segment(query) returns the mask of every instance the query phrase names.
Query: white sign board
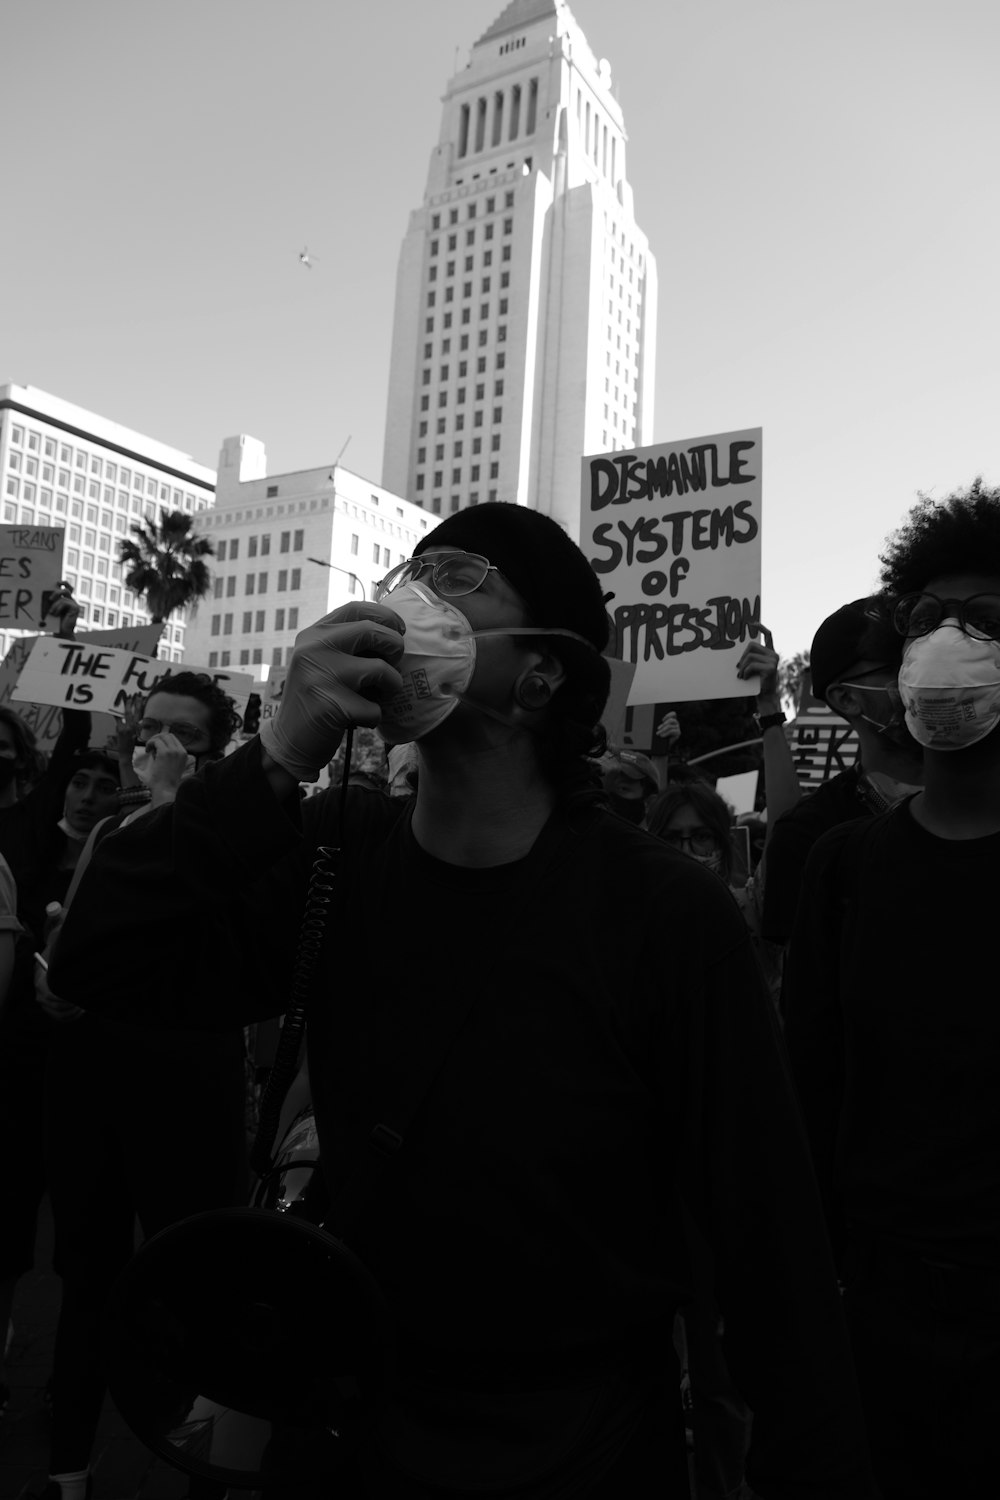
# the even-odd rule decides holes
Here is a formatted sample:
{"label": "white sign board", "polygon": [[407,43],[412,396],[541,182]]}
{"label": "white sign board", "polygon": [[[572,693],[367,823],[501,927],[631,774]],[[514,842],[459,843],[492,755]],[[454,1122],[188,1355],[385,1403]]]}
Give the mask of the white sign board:
{"label": "white sign board", "polygon": [[580,545],[599,578],[614,628],[613,655],[636,664],[629,705],[749,696],[759,691],[759,678],[738,679],[733,668],[760,619],[762,429],[748,430],[583,458]]}
{"label": "white sign board", "polygon": [[40,628],[50,601],[62,576],[64,528],[9,525],[0,526],[0,627],[34,631]]}

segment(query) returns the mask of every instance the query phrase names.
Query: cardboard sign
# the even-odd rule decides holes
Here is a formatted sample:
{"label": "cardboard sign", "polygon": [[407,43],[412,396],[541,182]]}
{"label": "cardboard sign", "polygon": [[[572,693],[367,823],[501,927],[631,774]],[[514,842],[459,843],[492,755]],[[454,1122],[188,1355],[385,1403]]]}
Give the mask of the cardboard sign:
{"label": "cardboard sign", "polygon": [[98,711],[122,713],[130,697],[137,693],[147,693],[170,671],[170,664],[144,655],[75,639],[40,636],[35,639],[12,695],[13,700]]}
{"label": "cardboard sign", "polygon": [[34,631],[40,628],[63,571],[64,528],[0,525],[0,627]]}
{"label": "cardboard sign", "polygon": [[[59,708],[51,704],[11,702],[19,675],[27,660],[37,637],[27,636],[14,640],[0,667],[0,705],[10,706],[33,732],[39,749],[51,754],[62,728],[62,715]],[[90,645],[106,645],[129,651],[150,654],[154,651],[164,627],[158,624],[80,633],[74,640]],[[90,743],[95,749],[113,741],[116,733],[116,723],[110,716],[99,714],[92,721]]]}
{"label": "cardboard sign", "polygon": [[598,576],[615,632],[614,655],[637,664],[628,704],[633,705],[755,695],[760,679],[737,679],[734,664],[760,619],[762,433],[755,429],[583,458],[580,545]]}
{"label": "cardboard sign", "polygon": [[43,636],[35,638],[12,695],[13,700],[122,714],[130,698],[137,693],[148,694],[164,679],[179,672],[203,672],[233,698],[237,711],[242,713],[254,684],[250,674],[167,663],[140,653],[120,650],[81,638],[67,639]]}
{"label": "cardboard sign", "polygon": [[737,816],[754,812],[759,776],[758,769],[718,778],[715,785],[715,790],[732,809]]}

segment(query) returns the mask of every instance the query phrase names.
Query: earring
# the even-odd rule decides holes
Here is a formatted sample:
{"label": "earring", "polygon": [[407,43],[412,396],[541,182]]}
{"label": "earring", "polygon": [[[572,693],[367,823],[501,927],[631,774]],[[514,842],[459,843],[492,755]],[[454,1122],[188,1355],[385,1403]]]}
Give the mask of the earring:
{"label": "earring", "polygon": [[518,704],[528,710],[536,710],[546,706],[551,696],[551,689],[547,681],[542,676],[528,676],[517,690],[515,697]]}

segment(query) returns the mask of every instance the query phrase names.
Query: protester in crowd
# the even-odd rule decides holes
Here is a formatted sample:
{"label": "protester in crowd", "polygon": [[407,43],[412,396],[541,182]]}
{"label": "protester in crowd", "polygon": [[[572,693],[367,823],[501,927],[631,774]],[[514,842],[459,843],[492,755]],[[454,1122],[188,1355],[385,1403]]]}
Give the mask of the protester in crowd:
{"label": "protester in crowd", "polygon": [[[347,605],[298,636],[279,713],[249,745],[180,787],[176,801],[103,842],[81,883],[52,960],[53,989],[82,1008],[153,1024],[222,1025],[282,1010],[313,844],[334,838],[343,845],[332,943],[323,958],[329,989],[310,1015],[309,1064],[334,1223],[380,1282],[397,1319],[397,1378],[350,1495],[481,1490],[616,1499],[657,1484],[665,1496],[689,1493],[671,1322],[689,1280],[681,1201],[711,1244],[732,1372],[756,1413],[748,1476],[763,1500],[856,1500],[873,1492],[848,1347],[812,1169],[771,1014],[738,912],[716,877],[595,804],[591,766],[608,685],[601,589],[584,556],[551,519],[524,507],[490,503],[449,516],[380,587],[378,603]],[[343,826],[336,792],[299,803],[299,781],[314,782],[349,724],[379,724],[386,741],[416,740],[421,764],[415,799],[347,791]],[[350,1186],[379,1141],[399,1141],[385,1174],[352,1197]],[[396,1081],[428,1075],[412,1120],[395,1113]],[[180,931],[196,966],[163,963]]]}
{"label": "protester in crowd", "polygon": [[[3,1016],[14,970],[16,939],[23,930],[17,916],[17,896],[14,878],[5,860],[0,855],[0,1090],[6,1084],[3,1051]],[[9,1253],[11,1247],[4,1248],[6,1236],[0,1237],[0,1346],[3,1352],[0,1358],[0,1417],[4,1415],[9,1399],[9,1388],[5,1382],[3,1366],[13,1333],[10,1317],[14,1293],[20,1269],[9,1269],[18,1259]]]}
{"label": "protester in crowd", "polygon": [[599,761],[603,788],[609,809],[635,826],[644,827],[649,803],[658,793],[660,786],[657,770],[650,758],[642,753],[627,749],[611,749]]}
{"label": "protester in crowd", "polygon": [[[0,709],[0,853],[16,883],[18,940],[15,946],[5,1004],[0,1009],[0,1179],[3,1183],[3,1231],[0,1235],[0,1329],[7,1331],[17,1280],[33,1267],[39,1208],[46,1186],[43,1140],[43,1082],[51,1029],[34,1003],[35,955],[45,944],[53,907],[61,906],[89,831],[100,816],[116,807],[118,785],[115,765],[97,752],[88,751],[90,714],[66,709],[58,738],[46,765],[28,726],[10,709]],[[61,638],[71,638],[80,611],[68,595],[59,595],[49,613]]]}
{"label": "protester in crowd", "polygon": [[[247,1193],[244,1036],[236,1024],[209,1032],[180,1029],[163,1032],[132,1024],[127,1012],[117,1021],[86,1014],[52,994],[43,974],[38,976],[38,997],[53,1026],[46,1075],[45,1144],[55,1226],[54,1266],[64,1282],[53,1364],[50,1478],[45,1500],[85,1500],[89,1460],[107,1387],[99,1351],[100,1318],[112,1283],[133,1254],[135,1218],[147,1236],[198,1211],[243,1203]],[[147,698],[135,722],[136,744],[132,757],[144,797],[126,801],[95,832],[87,853],[122,837],[121,826],[172,803],[179,787],[203,765],[220,757],[240,721],[230,698],[205,674],[178,672],[161,681]],[[170,974],[171,986],[195,985],[198,959],[179,930],[156,953],[146,952],[131,976],[133,993],[141,992],[151,969]],[[67,895],[66,909],[71,910],[77,885]]]}
{"label": "protester in crowd", "polygon": [[888,808],[922,782],[921,752],[904,723],[896,685],[902,646],[883,601],[874,596],[847,603],[821,624],[811,645],[810,666],[813,693],[847,721],[858,738],[858,754],[853,766],[823,784],[777,821],[768,818],[772,829],[766,846],[760,928],[764,939],[781,946],[787,943],[792,931],[807,854],[823,832],[841,823],[869,817]]}
{"label": "protester in crowd", "polygon": [[1000,850],[1000,494],[977,483],[970,490],[915,506],[882,557],[887,608],[904,644],[899,681],[907,727],[923,749],[923,788],[879,817],[837,827],[818,843],[809,861],[786,973],[786,1035],[845,1280],[847,1309],[879,1481],[885,1500],[992,1494],[996,1487],[996,1434],[1000,1400],[1000,1019],[993,984],[996,874]]}
{"label": "protester in crowd", "polygon": [[38,749],[34,733],[15,711],[7,707],[0,707],[0,829],[5,821],[4,816],[42,775],[47,765],[45,758]]}

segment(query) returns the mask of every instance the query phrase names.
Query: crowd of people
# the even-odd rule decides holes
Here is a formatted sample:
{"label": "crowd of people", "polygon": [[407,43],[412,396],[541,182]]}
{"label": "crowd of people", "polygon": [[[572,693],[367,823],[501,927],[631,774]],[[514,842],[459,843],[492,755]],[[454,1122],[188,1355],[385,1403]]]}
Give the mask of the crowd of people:
{"label": "crowd of people", "polygon": [[[884,549],[879,589],[818,623],[811,651],[812,688],[856,733],[854,766],[803,796],[783,719],[776,652],[763,630],[734,661],[734,679],[754,679],[767,805],[739,820],[700,768],[683,762],[676,714],[660,722],[651,755],[607,744],[601,722],[610,684],[606,603],[586,558],[553,520],[522,507],[490,503],[448,517],[378,586],[375,602],[345,605],[298,636],[277,714],[241,740],[234,706],[209,678],[180,670],[129,709],[114,747],[89,748],[89,716],[70,712],[46,767],[18,715],[0,710],[0,1107],[9,1217],[0,1249],[0,1325],[7,1327],[17,1278],[31,1267],[39,1202],[50,1193],[62,1300],[50,1390],[52,1438],[47,1500],[89,1500],[91,1452],[105,1391],[100,1327],[112,1288],[140,1239],[207,1209],[245,1205],[252,1180],[246,1124],[247,1030],[286,1014],[306,892],[317,849],[338,849],[299,1066],[281,1120],[309,1108],[317,1127],[330,1228],[362,1259],[392,1310],[395,1363],[337,1486],[345,1500],[434,1500],[488,1494],[503,1500],[761,1496],[761,1500],[916,1500],[989,1492],[1000,1397],[1000,1029],[988,979],[992,857],[1000,842],[1000,494],[980,484],[914,508]],[[191,1477],[192,1496],[221,1495],[217,1481]],[[340,785],[306,798],[325,767]],[[72,634],[74,606],[66,599],[56,629]]]}

